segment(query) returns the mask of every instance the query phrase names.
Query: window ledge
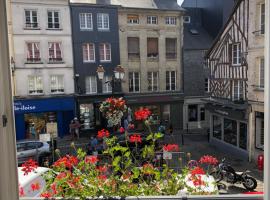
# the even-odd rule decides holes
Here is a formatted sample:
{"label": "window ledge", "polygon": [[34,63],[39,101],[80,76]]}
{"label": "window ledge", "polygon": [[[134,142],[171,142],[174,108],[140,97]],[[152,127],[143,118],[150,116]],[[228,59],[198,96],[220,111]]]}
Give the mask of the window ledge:
{"label": "window ledge", "polygon": [[154,62],[158,62],[159,60],[159,58],[157,57],[147,57],[147,61]]}
{"label": "window ledge", "polygon": [[98,29],[98,31],[103,32],[110,32],[110,29]]}
{"label": "window ledge", "polygon": [[43,62],[39,61],[41,62],[32,62],[26,61],[25,64],[43,64]]}
{"label": "window ledge", "polygon": [[101,63],[111,63],[111,60],[107,61],[100,60]]}
{"label": "window ledge", "polygon": [[255,90],[253,91],[264,92],[264,88],[257,86],[253,89]]}
{"label": "window ledge", "polygon": [[50,61],[46,64],[64,64],[66,62],[62,61]]}
{"label": "window ledge", "polygon": [[166,58],[167,61],[177,61],[177,58]]}
{"label": "window ledge", "polygon": [[24,27],[24,30],[41,30],[41,28],[39,27],[36,28]]}
{"label": "window ledge", "polygon": [[32,94],[27,94],[30,96],[43,96],[45,94],[43,93],[36,93]]}
{"label": "window ledge", "polygon": [[95,63],[97,61],[83,61],[84,64],[91,63]]}
{"label": "window ledge", "polygon": [[93,31],[93,29],[80,29],[80,31]]}
{"label": "window ledge", "polygon": [[55,31],[62,31],[64,29],[60,28],[46,28],[46,30]]}

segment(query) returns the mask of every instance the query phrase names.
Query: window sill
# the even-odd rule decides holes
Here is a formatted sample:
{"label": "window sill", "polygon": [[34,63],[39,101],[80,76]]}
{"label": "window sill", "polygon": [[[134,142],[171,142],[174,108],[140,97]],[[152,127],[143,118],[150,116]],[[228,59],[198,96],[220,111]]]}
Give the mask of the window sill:
{"label": "window sill", "polygon": [[45,94],[43,93],[34,93],[30,94],[30,93],[27,95],[32,96],[41,96]]}
{"label": "window sill", "polygon": [[100,60],[101,63],[111,63],[111,60],[106,61]]}
{"label": "window sill", "polygon": [[41,28],[39,27],[36,28],[24,27],[24,30],[41,30]]}
{"label": "window sill", "polygon": [[177,60],[176,56],[175,58],[166,58],[167,61],[177,61]]}
{"label": "window sill", "polygon": [[93,29],[80,29],[80,31],[93,31]]}
{"label": "window sill", "polygon": [[43,62],[42,61],[32,62],[26,61],[25,64],[43,64]]}
{"label": "window sill", "polygon": [[140,61],[140,57],[130,57],[132,58],[128,58],[128,61]]}
{"label": "window sill", "polygon": [[95,61],[83,61],[84,64],[93,63],[97,62]]}
{"label": "window sill", "polygon": [[46,64],[64,64],[66,62],[62,61],[50,61]]}
{"label": "window sill", "polygon": [[60,28],[46,28],[46,30],[55,31],[62,31],[64,29]]}
{"label": "window sill", "polygon": [[61,95],[65,93],[66,92],[51,92],[52,95]]}
{"label": "window sill", "polygon": [[154,62],[152,61],[157,62],[159,61],[159,58],[157,57],[147,57],[147,61]]}
{"label": "window sill", "polygon": [[98,29],[98,31],[103,32],[110,32],[110,29]]}

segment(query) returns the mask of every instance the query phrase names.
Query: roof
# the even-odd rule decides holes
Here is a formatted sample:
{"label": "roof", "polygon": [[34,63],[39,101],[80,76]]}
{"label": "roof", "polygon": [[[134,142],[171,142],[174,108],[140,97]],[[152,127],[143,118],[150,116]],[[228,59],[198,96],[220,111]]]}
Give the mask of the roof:
{"label": "roof", "polygon": [[180,11],[184,10],[179,4],[178,6],[177,0],[154,0],[155,3],[158,9],[165,10],[182,10]]}
{"label": "roof", "polygon": [[202,24],[202,10],[199,8],[187,8],[186,16],[190,16],[190,23],[186,24],[184,24],[184,39],[183,37],[184,43],[184,49],[188,50],[199,49],[209,49],[214,39],[203,27]]}

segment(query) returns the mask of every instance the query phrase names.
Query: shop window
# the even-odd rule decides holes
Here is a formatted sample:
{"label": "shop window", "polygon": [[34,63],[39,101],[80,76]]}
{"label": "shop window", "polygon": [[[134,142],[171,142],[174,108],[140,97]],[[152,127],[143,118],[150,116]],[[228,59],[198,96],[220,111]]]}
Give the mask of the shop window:
{"label": "shop window", "polygon": [[200,121],[204,121],[205,119],[205,109],[206,108],[202,107],[200,109]]}
{"label": "shop window", "polygon": [[51,78],[51,93],[64,93],[64,76],[62,75],[52,75]]}
{"label": "shop window", "polygon": [[213,137],[221,140],[222,138],[222,122],[221,117],[213,115]]}
{"label": "shop window", "polygon": [[111,76],[104,76],[103,80],[102,78],[103,86],[103,91],[102,89],[103,93],[111,93],[112,92],[112,88],[110,80],[111,82],[112,78]]}
{"label": "shop window", "polygon": [[157,58],[159,53],[158,50],[158,38],[147,38],[147,57],[150,58]]}
{"label": "shop window", "polygon": [[166,90],[168,91],[172,91],[176,90],[176,72],[174,71],[166,71]]}
{"label": "shop window", "polygon": [[137,37],[129,37],[127,38],[128,46],[128,58],[131,59],[136,58],[140,58],[140,51],[139,38]]}
{"label": "shop window", "polygon": [[166,59],[176,59],[177,55],[177,39],[175,38],[166,38]]}
{"label": "shop window", "polygon": [[240,130],[239,137],[239,147],[245,150],[247,150],[247,124],[245,123],[241,123],[240,121],[240,128],[239,132]]}
{"label": "shop window", "polygon": [[92,94],[97,93],[97,83],[96,76],[90,76],[86,77],[86,93],[88,94]]}
{"label": "shop window", "polygon": [[235,146],[237,146],[237,122],[235,120],[231,120],[226,118],[224,118],[224,141]]}
{"label": "shop window", "polygon": [[163,106],[163,108],[162,117],[163,121],[168,121],[169,123],[170,119],[170,104],[167,104]]}
{"label": "shop window", "polygon": [[264,147],[264,113],[260,112],[256,112],[256,130],[255,128],[256,134],[256,143],[255,141],[256,148],[263,149]]}
{"label": "shop window", "polygon": [[29,76],[28,79],[28,84],[29,94],[32,95],[36,95],[43,94],[43,84],[42,77],[40,76]]}
{"label": "shop window", "polygon": [[139,92],[140,90],[140,76],[139,72],[129,72],[129,92]]}
{"label": "shop window", "polygon": [[263,34],[265,33],[265,4],[264,3],[260,5],[260,33]]}
{"label": "shop window", "polygon": [[188,116],[189,122],[199,121],[198,120],[198,105],[188,105]]}
{"label": "shop window", "polygon": [[155,91],[158,91],[158,72],[148,72],[148,91],[153,91],[151,92]]}
{"label": "shop window", "polygon": [[134,15],[128,14],[127,17],[127,23],[130,24],[139,24],[139,15]]}
{"label": "shop window", "polygon": [[81,128],[85,130],[92,129],[94,129],[95,125],[94,111],[94,107],[93,104],[80,104],[80,119],[82,126]]}

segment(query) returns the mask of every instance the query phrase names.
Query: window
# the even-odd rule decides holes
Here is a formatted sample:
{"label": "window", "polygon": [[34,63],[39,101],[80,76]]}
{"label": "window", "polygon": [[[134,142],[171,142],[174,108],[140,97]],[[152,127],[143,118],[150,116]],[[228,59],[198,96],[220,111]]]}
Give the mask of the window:
{"label": "window", "polygon": [[129,92],[139,92],[140,90],[140,74],[137,72],[129,72]]}
{"label": "window", "polygon": [[176,75],[175,71],[166,71],[166,90],[169,91],[176,90]]}
{"label": "window", "polygon": [[51,29],[58,29],[60,28],[59,17],[59,12],[57,11],[48,11],[48,28]]}
{"label": "window", "polygon": [[64,93],[64,80],[63,75],[52,75],[51,78],[51,83],[50,81],[51,87],[51,93]]}
{"label": "window", "polygon": [[198,121],[198,105],[188,105],[188,118],[189,122],[193,122]]}
{"label": "window", "polygon": [[150,58],[157,58],[158,56],[158,38],[147,38],[147,57]]}
{"label": "window", "polygon": [[235,146],[237,146],[237,122],[234,120],[229,119],[225,118],[224,119],[224,141]]}
{"label": "window", "polygon": [[40,60],[40,44],[37,42],[30,42],[26,44],[27,46],[27,62],[40,62],[41,58]]}
{"label": "window", "polygon": [[40,76],[29,76],[28,79],[28,83],[29,93],[30,95],[43,94],[43,86],[42,77]]}
{"label": "window", "polygon": [[80,117],[82,125],[81,129],[86,130],[90,129],[94,129],[96,124],[95,123],[95,117],[98,117],[96,116],[95,115],[95,109],[93,104],[80,104]]}
{"label": "window", "polygon": [[176,59],[177,55],[177,49],[176,51],[177,45],[176,47],[177,43],[177,39],[175,38],[166,38],[166,58],[169,59]]}
{"label": "window", "polygon": [[232,64],[235,65],[241,65],[241,47],[240,43],[235,43],[237,44],[233,44],[232,47]]}
{"label": "window", "polygon": [[80,25],[80,29],[83,30],[91,30],[93,29],[92,18],[92,14],[90,13],[80,13],[79,15]]}
{"label": "window", "polygon": [[139,16],[137,15],[127,15],[127,23],[130,24],[139,24]]}
{"label": "window", "polygon": [[245,150],[247,150],[247,124],[245,123],[241,123],[240,121],[239,127],[240,125],[239,130],[239,147]]}
{"label": "window", "polygon": [[112,92],[112,88],[110,80],[111,82],[112,78],[111,76],[104,76],[103,81],[102,79],[103,83],[103,93],[111,93]]}
{"label": "window", "polygon": [[190,16],[183,16],[183,22],[186,23],[190,23],[191,19],[190,20]]}
{"label": "window", "polygon": [[176,20],[177,22],[176,17],[171,16],[167,16],[165,19],[165,23],[168,25],[176,25]]}
{"label": "window", "polygon": [[111,60],[111,45],[107,43],[101,43],[99,46],[100,57],[100,61],[103,62],[110,62]]}
{"label": "window", "polygon": [[97,16],[97,24],[98,30],[109,30],[109,14],[103,13],[98,13]]}
{"label": "window", "polygon": [[237,80],[239,81],[234,81],[233,84],[233,100],[235,101],[242,100],[244,99],[244,95],[243,90],[244,90],[243,85],[243,81]]}
{"label": "window", "polygon": [[260,65],[259,69],[260,67],[259,78],[259,86],[260,88],[264,88],[264,78],[265,74],[264,65],[264,58],[261,58],[260,61]]}
{"label": "window", "polygon": [[62,61],[61,45],[59,42],[50,42],[49,45],[49,62],[53,62]]}
{"label": "window", "polygon": [[255,123],[256,138],[256,148],[258,148],[263,149],[264,147],[264,113],[262,112],[256,112],[255,115],[255,120],[256,118]]}
{"label": "window", "polygon": [[260,5],[260,33],[263,34],[265,33],[265,4],[264,3]]}
{"label": "window", "polygon": [[158,72],[148,72],[148,91],[158,91]]}
{"label": "window", "polygon": [[37,15],[37,11],[35,10],[25,10],[25,27],[31,29],[31,28],[35,29],[33,28],[38,28]]}
{"label": "window", "polygon": [[158,19],[157,16],[147,16],[147,24],[157,24],[158,23]]}
{"label": "window", "polygon": [[140,53],[139,38],[137,37],[128,37],[128,57],[129,59],[138,58],[140,57]]}
{"label": "window", "polygon": [[86,78],[86,93],[89,94],[97,93],[97,83],[96,76],[89,76],[87,77]]}
{"label": "window", "polygon": [[220,139],[221,141],[222,137],[222,122],[221,117],[213,115],[213,137],[217,139]]}
{"label": "window", "polygon": [[209,92],[209,79],[207,78],[205,78],[205,92]]}
{"label": "window", "polygon": [[205,119],[205,109],[206,108],[202,107],[200,109],[200,121],[204,121]]}
{"label": "window", "polygon": [[84,43],[82,47],[83,53],[83,62],[95,62],[95,48],[94,44],[90,43],[85,43],[85,45]]}

